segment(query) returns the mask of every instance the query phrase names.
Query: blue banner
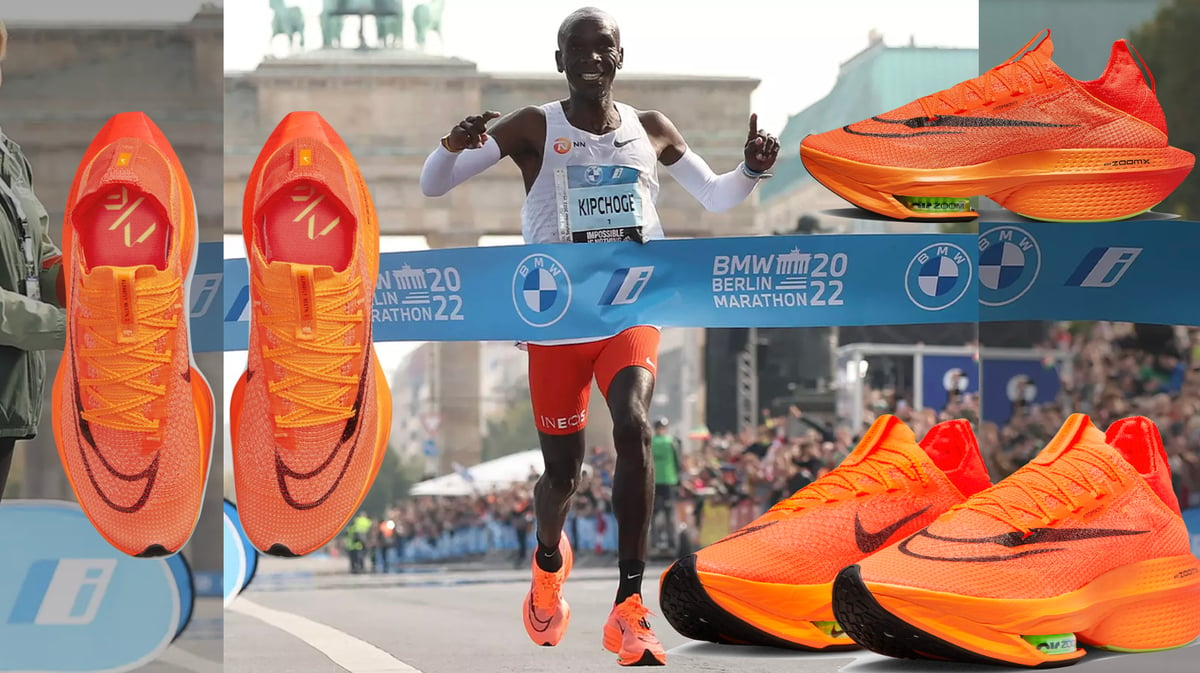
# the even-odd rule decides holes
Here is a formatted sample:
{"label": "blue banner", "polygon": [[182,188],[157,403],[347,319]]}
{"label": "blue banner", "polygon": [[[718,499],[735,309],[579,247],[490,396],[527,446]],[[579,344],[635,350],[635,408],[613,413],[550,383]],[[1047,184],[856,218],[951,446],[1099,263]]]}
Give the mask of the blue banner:
{"label": "blue banner", "polygon": [[220,325],[222,312],[221,293],[223,262],[223,242],[200,243],[197,253],[196,264],[190,287],[190,330],[191,344],[193,352],[220,352],[224,350]]}
{"label": "blue banner", "polygon": [[[975,322],[978,314],[974,262],[975,235],[834,235],[720,238],[577,245],[559,244],[449,249],[383,254],[374,301],[374,337],[376,341],[457,341],[550,340],[614,334],[634,325],[729,327],[778,327]],[[246,259],[225,260],[225,350],[246,350],[249,321]]]}
{"label": "blue banner", "polygon": [[954,388],[959,394],[979,392],[979,363],[972,357],[960,356],[923,355],[923,407],[942,410],[949,399],[949,391]]}
{"label": "blue banner", "polygon": [[1053,402],[1059,391],[1061,379],[1059,370],[1052,365],[1048,366],[1039,361],[984,358],[982,365],[983,388],[981,401],[983,418],[1003,426],[1011,418],[1014,404],[1044,404]]}
{"label": "blue banner", "polygon": [[980,321],[1061,320],[1108,320],[1151,323],[1200,325],[1200,301],[1191,300],[1191,294],[1200,284],[1200,267],[1195,258],[1200,248],[1200,223],[1177,220],[1073,224],[1023,223],[981,223],[978,250]]}

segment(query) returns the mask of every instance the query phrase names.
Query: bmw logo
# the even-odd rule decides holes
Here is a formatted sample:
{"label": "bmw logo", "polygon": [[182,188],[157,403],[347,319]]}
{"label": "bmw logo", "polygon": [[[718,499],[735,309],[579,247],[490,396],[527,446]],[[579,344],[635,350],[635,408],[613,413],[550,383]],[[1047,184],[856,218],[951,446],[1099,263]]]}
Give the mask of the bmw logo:
{"label": "bmw logo", "polygon": [[584,177],[589,184],[596,185],[600,184],[603,178],[603,170],[600,166],[594,165],[586,167]]}
{"label": "bmw logo", "polygon": [[1021,297],[1032,287],[1040,272],[1041,260],[1040,248],[1036,240],[1026,231],[1015,226],[1003,225],[984,232],[979,238],[980,305],[998,307],[1014,302]]}
{"label": "bmw logo", "polygon": [[920,308],[930,311],[942,310],[956,303],[966,292],[971,285],[972,269],[969,255],[959,246],[948,243],[937,243],[924,248],[911,260],[906,273],[905,290],[911,301]]}
{"label": "bmw logo", "polygon": [[535,327],[546,327],[559,321],[565,314],[570,304],[572,292],[571,282],[566,270],[557,260],[547,254],[535,253],[524,258],[518,265],[513,278],[513,302],[519,316],[526,324]]}

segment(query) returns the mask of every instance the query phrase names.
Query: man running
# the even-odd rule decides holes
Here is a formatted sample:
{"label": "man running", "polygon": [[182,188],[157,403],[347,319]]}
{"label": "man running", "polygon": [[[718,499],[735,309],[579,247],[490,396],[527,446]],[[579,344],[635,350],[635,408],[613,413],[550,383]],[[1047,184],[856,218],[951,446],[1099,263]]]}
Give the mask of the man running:
{"label": "man running", "polygon": [[[709,211],[722,212],[743,203],[776,160],[779,140],[757,128],[757,117],[751,114],[743,164],[718,176],[687,144],[672,122],[659,111],[639,111],[613,100],[613,82],[624,56],[617,24],[606,12],[588,7],[569,14],[558,30],[557,70],[566,76],[569,93],[567,99],[519,109],[487,127],[499,114],[493,111],[471,116],[454,126],[424,163],[421,178],[422,192],[437,197],[509,156],[521,170],[527,195],[522,210],[522,231],[527,244],[621,240],[645,241],[664,238],[656,208],[658,162]],[[528,344],[529,379],[534,415],[546,467],[535,488],[537,546],[534,555],[532,587],[524,602],[524,622],[531,639],[539,645],[555,646],[566,633],[571,611],[561,591],[572,565],[572,550],[562,531],[585,454],[584,432],[593,375],[612,415],[617,456],[612,498],[618,526],[619,582],[614,607],[604,628],[604,644],[623,665],[665,665],[665,651],[646,620],[641,587],[654,492],[649,409],[654,386],[660,335],[657,327],[641,326],[592,338]],[[583,216],[579,203],[598,194],[621,196],[607,201],[628,205],[600,218]],[[573,204],[561,223],[556,205],[561,197]]]}

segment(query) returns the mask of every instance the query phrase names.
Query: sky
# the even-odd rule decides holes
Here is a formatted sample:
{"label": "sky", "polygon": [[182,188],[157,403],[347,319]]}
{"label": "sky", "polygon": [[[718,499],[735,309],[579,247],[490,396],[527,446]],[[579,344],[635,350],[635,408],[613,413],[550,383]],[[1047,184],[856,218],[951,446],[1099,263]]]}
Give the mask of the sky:
{"label": "sky", "polygon": [[[977,48],[978,44],[978,8],[975,0],[760,0],[740,10],[738,3],[709,0],[605,0],[597,5],[612,14],[620,26],[625,56],[624,73],[745,76],[762,80],[751,101],[763,128],[778,135],[788,117],[828,94],[836,79],[838,65],[866,47],[870,30],[880,30],[887,44]],[[585,3],[581,0],[515,0],[520,12],[514,30],[502,31],[504,5],[484,0],[446,0],[443,21],[446,43],[431,35],[430,51],[474,61],[482,72],[525,72],[554,74],[555,35],[562,18]],[[271,13],[266,0],[237,0],[226,3],[225,66],[227,70],[252,70],[269,50]],[[322,0],[287,0],[288,4],[301,7],[314,31]],[[278,37],[271,54],[285,55],[283,37]],[[357,35],[357,19],[348,19],[346,35]],[[408,16],[417,2],[409,0],[404,3]],[[410,23],[404,31],[410,40],[413,33]],[[312,33],[311,41],[319,44],[319,32]]]}

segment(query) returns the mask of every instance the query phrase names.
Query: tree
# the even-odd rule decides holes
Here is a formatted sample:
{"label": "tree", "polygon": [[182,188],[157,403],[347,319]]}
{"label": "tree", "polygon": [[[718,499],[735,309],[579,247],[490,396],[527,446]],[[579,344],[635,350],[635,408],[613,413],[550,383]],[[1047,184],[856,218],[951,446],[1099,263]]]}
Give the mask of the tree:
{"label": "tree", "polygon": [[370,516],[380,517],[386,514],[387,509],[400,499],[407,495],[411,486],[419,481],[421,476],[421,466],[417,464],[406,464],[401,462],[395,451],[389,446],[376,479],[361,506]]}
{"label": "tree", "polygon": [[537,431],[533,423],[533,413],[528,383],[510,390],[506,397],[506,402],[502,413],[487,421],[487,430],[482,443],[483,460],[487,461],[536,447],[538,443]]}
{"label": "tree", "polygon": [[[1155,79],[1157,94],[1168,124],[1171,145],[1195,154],[1200,154],[1200,120],[1196,117],[1200,106],[1200,90],[1194,84],[1200,80],[1200,59],[1196,58],[1195,38],[1200,32],[1200,0],[1171,0],[1163,4],[1155,18],[1132,31],[1130,40],[1140,52]],[[1183,183],[1160,207],[1164,211],[1177,213],[1186,219],[1200,218],[1200,174],[1193,172]]]}

